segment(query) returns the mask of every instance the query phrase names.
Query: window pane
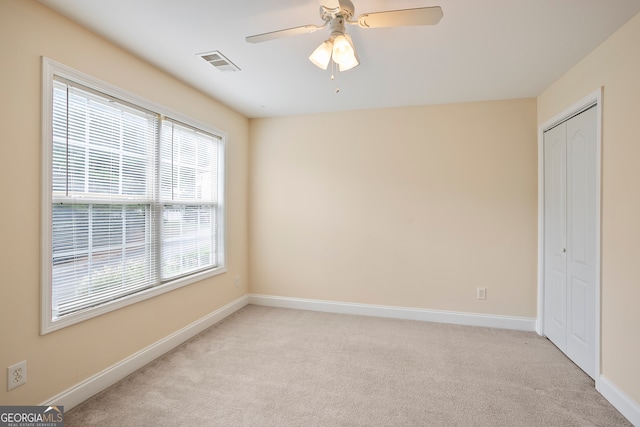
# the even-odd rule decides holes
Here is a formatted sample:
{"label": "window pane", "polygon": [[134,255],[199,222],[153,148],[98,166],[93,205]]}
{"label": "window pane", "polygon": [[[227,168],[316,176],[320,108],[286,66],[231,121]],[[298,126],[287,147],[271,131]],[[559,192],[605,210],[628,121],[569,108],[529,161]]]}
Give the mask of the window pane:
{"label": "window pane", "polygon": [[102,99],[88,99],[86,104],[88,119],[87,135],[91,145],[97,147],[116,150],[120,149],[120,143],[122,139],[122,116],[123,112],[118,104],[106,104]]}
{"label": "window pane", "polygon": [[184,199],[196,199],[196,172],[194,168],[186,166],[178,166],[174,169],[176,173],[175,178],[175,182],[177,182],[178,192],[176,196],[177,200]]}
{"label": "window pane", "polygon": [[68,118],[67,127],[69,131],[69,142],[79,142],[83,143],[88,141],[88,131],[87,127],[88,121],[87,112],[89,102],[87,98],[75,93],[68,87]]}
{"label": "window pane", "polygon": [[68,172],[67,180],[68,184],[68,191],[76,193],[84,193],[88,191],[86,186],[87,180],[87,153],[88,151],[85,144],[76,144],[68,143],[68,163],[66,168]]}
{"label": "window pane", "polygon": [[148,233],[152,212],[150,205],[66,205],[58,204],[53,206],[53,227],[52,244],[53,250],[52,293],[56,314],[63,315],[78,309],[91,306],[118,298],[133,291],[150,287],[158,283],[155,265],[155,251]]}
{"label": "window pane", "polygon": [[217,266],[216,252],[215,227],[216,222],[215,217],[216,211],[214,206],[204,206],[168,205],[163,208],[163,228],[164,232],[162,243],[162,274],[164,279],[180,276],[193,271]]}
{"label": "window pane", "polygon": [[53,261],[54,265],[61,263],[70,258],[74,257],[76,253],[86,254],[88,250],[89,240],[89,209],[87,205],[70,205],[54,204],[52,208],[52,237]]}
{"label": "window pane", "polygon": [[87,191],[90,193],[115,194],[120,194],[120,166],[119,155],[116,153],[93,149],[90,149],[88,156],[88,176],[87,174],[88,184]]}
{"label": "window pane", "polygon": [[[93,195],[121,195],[145,197],[149,201],[153,196],[155,169],[157,121],[156,115],[127,106],[76,87],[69,87],[67,95],[62,86],[55,91],[54,113],[56,117],[54,147],[54,191],[74,193],[89,193]],[[68,114],[66,102],[68,94]],[[62,84],[57,81],[57,88]]]}
{"label": "window pane", "polygon": [[124,206],[116,205],[96,205],[91,209],[92,221],[92,233],[93,245],[95,248],[108,247],[120,247],[123,243],[123,210]]}
{"label": "window pane", "polygon": [[214,137],[165,120],[162,125],[161,172],[161,192],[163,200],[184,201],[196,201],[215,202],[217,197],[217,147],[218,139]]}
{"label": "window pane", "polygon": [[147,206],[139,205],[129,205],[125,207],[126,222],[125,237],[125,243],[129,249],[131,248],[149,245],[149,237],[146,231],[148,227],[148,220],[149,214]]}
{"label": "window pane", "polygon": [[122,165],[122,193],[125,195],[131,195],[146,196],[148,184],[146,177],[147,163],[149,161],[142,157],[129,155],[124,155]]}

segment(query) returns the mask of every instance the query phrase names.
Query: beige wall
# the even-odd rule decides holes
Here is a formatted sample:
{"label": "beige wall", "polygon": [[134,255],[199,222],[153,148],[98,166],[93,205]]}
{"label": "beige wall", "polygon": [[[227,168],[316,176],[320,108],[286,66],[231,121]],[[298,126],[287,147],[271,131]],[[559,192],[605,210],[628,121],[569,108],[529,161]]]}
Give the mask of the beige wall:
{"label": "beige wall", "polygon": [[640,106],[640,14],[628,23],[548,89],[538,99],[538,124],[543,123],[599,87],[603,87],[602,190],[602,373],[637,402],[640,402],[640,309],[638,303],[640,299],[640,180],[640,139],[634,130],[639,120]]}
{"label": "beige wall", "polygon": [[[0,169],[0,192],[4,206],[0,211],[0,296],[0,404],[38,404],[210,313],[229,302],[247,293],[247,195],[248,123],[247,119],[110,44],[32,0],[0,0],[0,110],[2,162]],[[39,336],[40,288],[40,145],[41,115],[40,88],[42,55],[229,132],[228,229],[228,262],[229,272],[157,297],[43,336]],[[6,367],[26,359],[28,364],[28,384],[6,392]],[[235,274],[240,274],[244,285],[237,289],[233,285]]]}
{"label": "beige wall", "polygon": [[[261,294],[454,311],[536,317],[537,183],[536,99],[517,100],[387,109],[250,120],[250,250],[251,292]],[[477,286],[487,287],[487,301],[476,301]]]}

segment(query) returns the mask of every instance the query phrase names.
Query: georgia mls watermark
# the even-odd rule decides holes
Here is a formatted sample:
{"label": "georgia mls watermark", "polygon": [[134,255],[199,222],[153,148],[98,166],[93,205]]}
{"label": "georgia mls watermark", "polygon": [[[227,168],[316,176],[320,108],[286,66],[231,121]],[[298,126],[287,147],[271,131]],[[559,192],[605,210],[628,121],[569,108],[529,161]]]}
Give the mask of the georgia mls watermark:
{"label": "georgia mls watermark", "polygon": [[0,406],[0,427],[64,427],[64,406]]}

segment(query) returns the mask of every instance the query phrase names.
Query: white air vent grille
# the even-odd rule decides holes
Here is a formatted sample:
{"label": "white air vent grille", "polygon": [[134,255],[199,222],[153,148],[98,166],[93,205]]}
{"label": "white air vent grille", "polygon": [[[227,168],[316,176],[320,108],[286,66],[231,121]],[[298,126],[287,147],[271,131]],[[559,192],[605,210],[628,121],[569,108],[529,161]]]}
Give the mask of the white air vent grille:
{"label": "white air vent grille", "polygon": [[218,51],[199,54],[197,54],[210,64],[216,68],[222,71],[240,71],[240,68],[234,64],[227,58]]}

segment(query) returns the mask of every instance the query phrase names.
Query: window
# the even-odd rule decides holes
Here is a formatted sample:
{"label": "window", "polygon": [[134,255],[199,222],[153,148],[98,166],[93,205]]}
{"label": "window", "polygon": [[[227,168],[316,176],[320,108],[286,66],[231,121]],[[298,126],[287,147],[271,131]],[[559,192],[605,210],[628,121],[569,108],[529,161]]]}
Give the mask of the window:
{"label": "window", "polygon": [[45,333],[225,271],[224,252],[224,174],[225,140],[223,133],[44,58],[43,63],[43,314],[42,329]]}

